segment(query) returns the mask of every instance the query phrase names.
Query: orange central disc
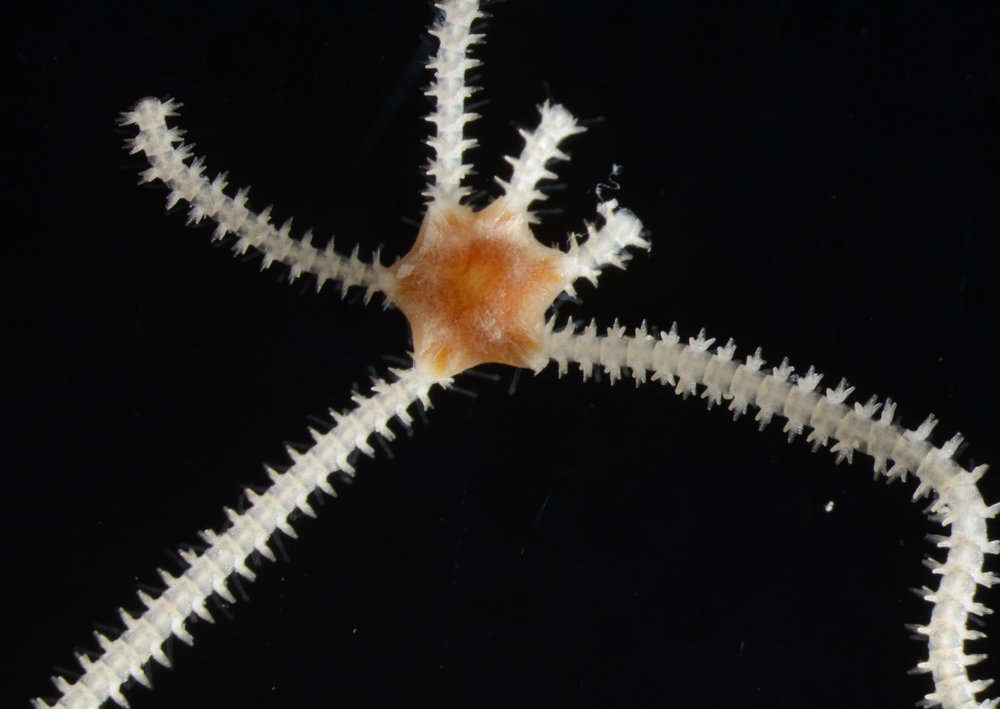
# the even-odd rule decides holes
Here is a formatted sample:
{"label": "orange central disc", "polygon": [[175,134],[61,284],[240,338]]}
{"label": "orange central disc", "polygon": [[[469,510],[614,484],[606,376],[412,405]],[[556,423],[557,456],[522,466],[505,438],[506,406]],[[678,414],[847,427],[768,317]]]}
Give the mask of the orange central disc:
{"label": "orange central disc", "polygon": [[437,374],[449,376],[481,363],[493,362],[526,367],[539,349],[539,331],[546,309],[566,284],[559,265],[562,253],[536,242],[525,220],[516,218],[495,203],[479,212],[460,206],[440,215],[427,214],[413,249],[394,267],[399,287],[394,297],[410,323],[417,360],[433,367]]}

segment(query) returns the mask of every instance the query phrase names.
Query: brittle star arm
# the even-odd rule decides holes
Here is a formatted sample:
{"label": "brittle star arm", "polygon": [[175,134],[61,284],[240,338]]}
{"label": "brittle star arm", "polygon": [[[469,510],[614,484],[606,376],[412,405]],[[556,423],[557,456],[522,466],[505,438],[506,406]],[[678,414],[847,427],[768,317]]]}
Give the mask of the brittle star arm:
{"label": "brittle star arm", "polygon": [[[530,223],[537,223],[538,217],[528,208],[532,203],[546,200],[547,196],[537,187],[541,181],[554,179],[557,175],[550,169],[551,163],[570,159],[559,147],[567,138],[586,130],[566,108],[547,101],[538,107],[540,118],[537,127],[530,131],[520,128],[519,133],[525,143],[519,157],[505,156],[505,160],[513,167],[509,181],[494,177],[505,193],[495,201],[496,206],[509,213],[521,215]],[[623,269],[632,256],[627,250],[631,246],[649,250],[650,244],[643,236],[643,228],[639,219],[627,209],[620,209],[616,200],[608,200],[597,204],[597,211],[603,222],[599,228],[590,223],[585,224],[587,235],[583,242],[578,235],[571,235],[569,247],[562,260],[562,269],[566,283],[565,290],[571,295],[576,294],[572,284],[579,278],[585,278],[595,285],[601,269],[608,265]]]}
{"label": "brittle star arm", "polygon": [[293,539],[296,535],[289,518],[296,509],[310,516],[316,516],[307,498],[317,489],[336,497],[327,477],[338,470],[352,476],[355,470],[347,459],[355,450],[370,456],[375,453],[367,441],[375,432],[390,440],[395,437],[388,423],[395,417],[407,428],[412,420],[408,410],[417,401],[430,408],[429,391],[435,384],[447,386],[451,379],[437,377],[418,367],[405,370],[391,370],[398,378],[394,381],[374,380],[370,396],[354,395],[355,408],[346,413],[330,412],[336,425],[324,434],[310,429],[315,444],[303,453],[288,449],[293,464],[283,473],[266,468],[272,485],[261,493],[246,489],[247,508],[241,512],[226,508],[230,526],[222,531],[205,530],[199,535],[207,546],[199,552],[183,549],[178,553],[189,566],[178,577],[159,569],[165,588],[155,599],[140,590],[138,596],[145,609],[137,618],[120,608],[119,614],[126,629],[114,641],[99,633],[94,633],[103,653],[95,659],[77,655],[84,673],[72,684],[58,675],[52,680],[63,695],[51,706],[41,699],[33,700],[35,709],[99,707],[109,698],[123,706],[128,706],[120,688],[131,678],[149,687],[143,666],[152,659],[167,667],[170,662],[160,646],[173,634],[189,645],[194,641],[184,624],[194,615],[211,623],[212,617],[205,603],[214,592],[232,604],[236,600],[226,585],[234,573],[252,582],[256,574],[246,566],[253,551],[273,561],[275,557],[268,544],[277,529]]}
{"label": "brittle star arm", "polygon": [[504,189],[505,208],[512,213],[527,214],[529,223],[536,223],[539,218],[528,209],[531,203],[547,199],[546,195],[537,188],[540,181],[554,179],[557,175],[546,167],[552,162],[569,160],[569,156],[559,149],[559,145],[567,138],[585,130],[564,106],[547,102],[538,107],[540,115],[539,124],[533,131],[519,129],[519,133],[525,143],[521,153],[517,158],[510,156],[503,158],[513,167],[509,182],[495,176],[494,180]]}
{"label": "brittle star arm", "polygon": [[751,406],[757,408],[756,418],[762,429],[776,415],[787,419],[784,428],[790,439],[810,428],[807,438],[817,448],[831,443],[838,462],[851,459],[855,451],[872,456],[875,470],[891,481],[911,473],[919,480],[913,500],[933,493],[935,498],[928,511],[933,520],[951,529],[949,535],[932,537],[937,547],[947,551],[944,562],[930,559],[925,563],[941,578],[937,591],[924,587],[920,595],[932,604],[931,621],[912,629],[928,638],[928,658],[917,665],[916,671],[932,673],[936,690],[925,697],[925,706],[941,705],[947,709],[998,706],[1000,698],[978,702],[974,698],[992,682],[969,679],[966,669],[986,656],[965,653],[964,642],[986,636],[967,627],[969,614],[982,615],[991,611],[973,599],[978,585],[988,587],[1000,581],[1000,577],[983,570],[984,555],[1000,553],[1000,543],[987,537],[987,520],[1000,513],[1000,504],[986,505],[976,485],[988,467],[984,464],[967,471],[952,459],[963,438],[957,434],[939,448],[927,440],[937,421],[931,416],[917,429],[906,429],[894,423],[895,404],[887,399],[883,406],[873,398],[864,404],[846,402],[854,388],[842,381],[836,388],[816,391],[822,376],[811,368],[804,376],[796,376],[787,361],[767,371],[759,349],[742,363],[733,359],[736,348],[732,341],[711,351],[714,339],[706,338],[703,332],[683,343],[674,328],[654,339],[642,324],[631,337],[616,323],[600,336],[593,322],[578,334],[571,325],[556,331],[552,320],[547,323],[543,348],[547,357],[555,362],[560,376],[567,372],[569,362],[576,362],[586,380],[596,366],[602,367],[613,383],[628,369],[639,385],[650,371],[653,380],[672,385],[678,395],[700,395],[710,407],[727,399],[736,418]]}
{"label": "brittle star arm", "polygon": [[[560,144],[568,138],[585,130],[564,106],[547,102],[539,106],[540,117],[538,126],[532,131],[518,130],[525,144],[519,157],[505,156],[505,160],[513,167],[509,182],[495,176],[495,181],[503,188],[504,194],[496,200],[497,206],[510,213],[524,215],[529,223],[537,222],[537,216],[528,209],[531,203],[548,199],[538,188],[539,182],[557,177],[548,167],[552,162],[568,160],[569,156],[559,149]],[[623,269],[631,257],[627,249],[632,246],[649,250],[651,244],[642,236],[643,228],[639,219],[627,209],[619,209],[617,200],[607,200],[598,204],[597,211],[603,222],[599,228],[590,223],[585,225],[587,236],[582,242],[578,235],[571,235],[569,247],[561,260],[566,292],[575,295],[573,284],[578,278],[585,278],[595,285],[601,269],[608,265]]]}
{"label": "brittle star arm", "polygon": [[464,179],[472,170],[472,166],[463,162],[463,153],[477,144],[476,140],[464,137],[464,126],[479,116],[465,109],[465,102],[477,89],[466,84],[465,74],[481,63],[468,56],[469,47],[482,41],[483,35],[472,33],[472,24],[483,15],[476,0],[448,0],[437,4],[441,16],[429,33],[439,41],[437,52],[426,65],[435,73],[432,83],[424,94],[434,99],[435,107],[425,119],[435,126],[435,134],[425,142],[434,152],[426,171],[430,180],[423,194],[429,199],[430,206],[448,209],[459,205],[461,199],[470,193],[470,189],[461,185]]}
{"label": "brittle star arm", "polygon": [[[476,145],[476,140],[464,138],[464,126],[479,116],[465,109],[465,101],[477,90],[466,83],[465,74],[480,63],[467,55],[471,46],[482,41],[482,35],[472,33],[472,24],[483,15],[476,0],[447,0],[436,5],[442,15],[429,32],[439,41],[437,52],[427,63],[435,75],[426,94],[434,99],[435,107],[427,119],[436,129],[427,142],[434,152],[427,169],[430,181],[424,193],[429,199],[425,225],[460,210],[460,202],[471,191],[461,183],[473,168],[463,160],[463,153]],[[489,219],[494,215],[511,215],[530,224],[538,220],[528,206],[546,197],[538,188],[538,182],[556,177],[547,164],[569,157],[558,148],[565,139],[585,130],[563,106],[546,102],[539,107],[540,117],[538,126],[533,131],[519,130],[525,144],[519,157],[505,157],[513,169],[509,181],[494,178],[505,192],[483,211]],[[588,238],[582,243],[573,236],[569,250],[562,261],[567,293],[574,294],[572,283],[578,278],[586,278],[595,284],[600,270],[607,264],[622,268],[629,257],[624,250],[631,245],[649,249],[649,243],[641,238],[642,226],[628,210],[617,210],[617,201],[611,200],[599,204],[598,211],[605,221],[600,229],[587,225]]]}
{"label": "brittle star arm", "polygon": [[315,276],[318,291],[326,281],[340,281],[342,295],[352,286],[364,287],[366,303],[376,291],[383,293],[389,303],[393,278],[388,269],[380,264],[377,252],[371,265],[359,259],[357,247],[349,257],[334,253],[332,239],[325,249],[318,249],[311,244],[312,233],[308,232],[300,241],[290,237],[291,219],[277,229],[269,220],[270,207],[257,214],[246,207],[248,188],[239,189],[233,198],[225,194],[226,180],[224,173],[210,181],[204,174],[203,158],[195,158],[189,163],[192,153],[191,147],[181,143],[183,131],[167,125],[166,119],[177,115],[180,104],[171,100],[162,102],[154,98],[140,100],[133,110],[122,114],[120,124],[137,126],[139,133],[127,143],[132,153],[143,152],[151,166],[140,174],[142,183],[160,179],[170,190],[167,202],[168,210],[184,199],[190,204],[189,223],[197,223],[207,216],[217,223],[213,239],[220,239],[231,233],[238,237],[233,250],[242,254],[251,246],[263,254],[262,269],[277,261],[289,266],[289,279],[293,280],[306,272]]}
{"label": "brittle star arm", "polygon": [[608,266],[624,269],[631,257],[627,247],[638,247],[649,251],[650,243],[642,237],[643,228],[639,219],[627,209],[619,209],[617,200],[609,200],[598,204],[597,210],[604,222],[599,229],[589,222],[586,226],[587,238],[581,242],[576,235],[571,236],[570,246],[565,255],[563,270],[567,278],[566,292],[570,295],[576,295],[572,283],[583,277],[596,286],[601,269]]}

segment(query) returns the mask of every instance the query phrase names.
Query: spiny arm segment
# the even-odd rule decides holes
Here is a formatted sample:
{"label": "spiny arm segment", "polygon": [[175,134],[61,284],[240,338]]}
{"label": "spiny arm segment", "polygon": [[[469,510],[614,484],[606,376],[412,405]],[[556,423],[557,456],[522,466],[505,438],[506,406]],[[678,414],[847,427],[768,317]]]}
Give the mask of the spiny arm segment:
{"label": "spiny arm segment", "polygon": [[556,174],[546,168],[549,163],[558,160],[568,160],[569,156],[559,149],[559,144],[570,136],[585,131],[584,127],[580,126],[570,112],[560,105],[553,105],[547,101],[539,107],[540,117],[539,125],[531,132],[520,128],[519,133],[526,143],[519,157],[505,156],[505,160],[512,166],[512,174],[509,182],[497,177],[493,178],[504,189],[505,208],[515,214],[527,213],[529,223],[536,223],[539,219],[527,209],[531,203],[547,199],[546,195],[536,188],[540,181],[554,179]]}
{"label": "spiny arm segment", "polygon": [[653,379],[672,386],[681,396],[700,395],[711,407],[727,399],[736,418],[753,405],[761,429],[776,415],[786,418],[784,429],[790,439],[810,428],[807,438],[817,448],[831,443],[837,462],[851,459],[855,451],[872,456],[876,474],[883,474],[890,481],[913,473],[918,481],[914,500],[932,493],[936,496],[928,511],[932,519],[950,528],[950,535],[933,537],[937,547],[946,550],[946,561],[929,560],[928,564],[941,579],[937,591],[924,587],[922,597],[933,605],[930,623],[913,628],[928,639],[928,659],[919,663],[915,671],[932,673],[935,688],[922,703],[947,709],[996,708],[1000,699],[977,701],[974,696],[987,688],[992,681],[970,680],[965,668],[986,658],[983,654],[965,654],[964,641],[984,638],[984,633],[966,628],[969,614],[984,615],[992,611],[973,599],[977,586],[989,587],[1000,580],[994,573],[982,571],[985,554],[1000,554],[1000,543],[988,539],[987,520],[1000,513],[1000,504],[986,506],[976,484],[988,467],[982,464],[969,472],[951,459],[963,439],[958,434],[940,448],[927,441],[936,421],[932,416],[916,429],[905,429],[893,423],[895,404],[887,399],[883,407],[873,398],[864,404],[846,402],[853,389],[842,381],[836,388],[816,391],[822,376],[812,368],[799,377],[787,360],[767,371],[759,349],[741,363],[733,359],[737,346],[731,341],[711,349],[715,341],[701,332],[684,344],[674,328],[655,339],[643,324],[629,337],[617,322],[600,336],[593,322],[578,334],[569,326],[556,330],[552,319],[546,325],[545,354],[556,363],[560,377],[567,372],[569,362],[577,362],[585,380],[597,365],[603,368],[614,384],[627,368],[639,385],[650,371]]}
{"label": "spiny arm segment", "polygon": [[566,291],[571,295],[575,295],[575,290],[572,284],[579,278],[584,278],[596,285],[601,269],[607,266],[624,268],[631,257],[627,250],[630,247],[637,247],[649,251],[650,243],[642,237],[643,228],[639,219],[629,210],[618,207],[617,199],[599,203],[597,210],[604,222],[599,229],[592,224],[586,224],[587,237],[582,243],[576,235],[572,236],[569,248],[565,254],[563,269],[567,279]]}
{"label": "spiny arm segment", "polygon": [[202,157],[186,162],[193,156],[191,147],[182,143],[183,130],[167,126],[166,119],[177,115],[180,104],[172,100],[162,102],[154,98],[140,100],[133,110],[122,114],[121,125],[135,125],[140,132],[126,143],[132,153],[144,152],[151,166],[141,173],[143,183],[159,179],[171,190],[167,200],[168,210],[184,199],[190,204],[189,223],[198,223],[206,216],[217,223],[213,239],[220,239],[231,233],[238,237],[233,250],[242,254],[251,246],[263,254],[262,269],[277,261],[288,265],[290,281],[308,272],[315,276],[318,291],[326,281],[340,281],[342,295],[353,285],[366,288],[365,302],[376,292],[383,292],[388,304],[393,282],[391,272],[379,263],[377,253],[372,265],[359,260],[357,247],[349,258],[334,253],[332,240],[324,250],[318,249],[311,244],[312,233],[308,232],[300,241],[290,237],[291,219],[277,229],[269,220],[270,206],[258,215],[246,207],[248,188],[239,189],[233,198],[224,193],[227,184],[225,174],[219,174],[211,181],[202,174],[205,168]]}
{"label": "spiny arm segment", "polygon": [[310,516],[316,516],[307,498],[317,489],[336,497],[336,492],[326,479],[335,471],[355,474],[348,458],[356,449],[369,456],[375,453],[367,441],[375,432],[390,440],[394,437],[388,421],[396,417],[407,428],[413,420],[407,410],[417,401],[430,408],[429,391],[436,383],[447,387],[451,379],[435,377],[422,367],[406,370],[391,370],[398,378],[394,382],[374,381],[371,396],[353,395],[356,408],[344,413],[330,411],[336,425],[325,434],[310,430],[315,445],[301,453],[289,448],[292,465],[283,473],[266,468],[272,484],[265,492],[244,491],[250,506],[242,513],[226,508],[230,526],[222,531],[204,530],[200,535],[207,548],[200,552],[182,549],[178,553],[189,566],[178,577],[159,569],[165,588],[156,599],[140,590],[138,594],[144,610],[137,618],[120,608],[119,613],[125,629],[114,641],[99,633],[94,633],[103,652],[97,659],[77,655],[84,673],[72,684],[59,675],[52,680],[63,695],[51,706],[41,699],[33,700],[34,709],[96,709],[110,698],[122,706],[128,706],[120,687],[131,678],[149,687],[143,666],[152,659],[167,667],[170,663],[160,646],[173,634],[189,645],[194,641],[184,624],[193,614],[210,623],[213,619],[205,602],[214,592],[232,604],[236,601],[226,585],[234,573],[250,581],[256,576],[247,566],[248,557],[255,551],[272,561],[276,558],[267,543],[278,529],[291,538],[297,537],[288,517],[297,509]]}
{"label": "spiny arm segment", "polygon": [[471,46],[482,41],[482,35],[471,33],[473,21],[484,16],[475,0],[448,0],[437,4],[441,16],[429,33],[439,41],[438,51],[428,62],[428,68],[434,72],[434,79],[425,94],[435,99],[435,107],[425,120],[435,125],[435,134],[425,142],[435,151],[426,171],[431,181],[423,193],[429,200],[429,208],[453,209],[471,190],[461,185],[462,181],[472,170],[472,166],[463,162],[463,153],[476,145],[476,140],[464,138],[464,126],[479,117],[465,110],[465,102],[477,89],[465,83],[465,74],[481,63],[467,55]]}

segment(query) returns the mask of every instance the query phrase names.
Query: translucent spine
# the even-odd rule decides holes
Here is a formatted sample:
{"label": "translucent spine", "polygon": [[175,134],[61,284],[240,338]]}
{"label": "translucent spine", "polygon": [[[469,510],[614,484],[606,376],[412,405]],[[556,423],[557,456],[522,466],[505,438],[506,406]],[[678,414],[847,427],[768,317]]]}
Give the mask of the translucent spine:
{"label": "translucent spine", "polygon": [[202,174],[205,168],[202,158],[192,158],[191,148],[181,142],[184,131],[167,125],[166,119],[177,115],[180,104],[173,101],[162,102],[154,98],[145,98],[132,110],[121,115],[120,124],[137,126],[139,133],[126,144],[132,153],[143,153],[151,166],[142,173],[142,182],[161,181],[171,190],[166,203],[169,210],[182,200],[190,204],[189,223],[198,223],[206,217],[217,223],[213,239],[220,239],[229,234],[237,235],[234,251],[241,254],[251,247],[263,253],[262,269],[277,261],[289,266],[289,279],[293,280],[305,273],[314,274],[318,291],[326,281],[340,282],[342,294],[351,286],[366,288],[366,303],[375,292],[382,292],[388,298],[395,286],[390,270],[378,263],[377,254],[372,265],[359,260],[357,249],[347,258],[334,252],[332,240],[324,250],[318,249],[311,244],[312,235],[309,231],[300,241],[290,237],[291,220],[277,228],[269,221],[270,207],[257,214],[246,207],[248,188],[239,189],[233,198],[225,194],[227,183],[223,173],[210,180]]}
{"label": "translucent spine", "polygon": [[855,452],[872,456],[875,471],[891,479],[912,474],[918,479],[914,500],[933,492],[936,498],[928,510],[933,519],[949,529],[949,535],[934,538],[938,547],[946,551],[945,562],[931,560],[927,563],[941,579],[937,590],[923,588],[922,597],[933,605],[930,622],[913,628],[928,639],[928,657],[915,670],[931,673],[935,689],[922,701],[923,706],[962,709],[997,707],[999,699],[977,701],[975,695],[986,689],[991,682],[970,679],[965,668],[983,659],[986,655],[965,653],[964,642],[986,636],[967,627],[968,616],[991,612],[974,598],[977,586],[990,586],[1000,579],[982,568],[985,554],[1000,554],[1000,543],[988,539],[987,520],[1000,513],[1000,505],[987,506],[975,484],[987,469],[984,464],[968,472],[952,459],[962,439],[957,434],[942,447],[935,447],[927,440],[936,422],[931,416],[917,429],[905,429],[893,423],[894,403],[887,400],[884,406],[872,399],[864,404],[846,402],[854,388],[843,382],[820,393],[817,389],[822,376],[811,368],[799,377],[787,360],[768,371],[758,350],[741,363],[734,360],[735,346],[732,341],[711,351],[714,341],[701,333],[683,343],[674,326],[654,341],[643,324],[631,338],[616,324],[601,337],[593,323],[578,334],[569,326],[556,330],[551,319],[547,324],[546,355],[556,362],[560,376],[567,371],[569,362],[577,362],[585,380],[599,364],[613,382],[626,367],[639,383],[650,371],[654,380],[669,384],[682,396],[699,395],[711,406],[726,400],[737,418],[753,405],[761,429],[777,416],[787,419],[784,428],[790,439],[810,428],[807,439],[816,448],[830,444],[838,462],[852,459]]}
{"label": "translucent spine", "polygon": [[78,655],[84,673],[72,684],[60,676],[52,679],[62,695],[52,706],[40,699],[33,700],[34,708],[97,709],[109,698],[122,706],[128,706],[120,687],[131,678],[148,686],[143,667],[151,658],[164,666],[170,665],[160,646],[173,634],[189,645],[194,641],[184,625],[192,613],[207,621],[213,620],[205,602],[214,592],[231,603],[236,601],[226,585],[233,572],[252,582],[254,574],[247,566],[248,557],[255,551],[274,561],[268,542],[277,529],[295,538],[288,516],[297,509],[309,515],[316,516],[307,499],[317,488],[331,495],[337,494],[326,478],[335,471],[354,474],[347,457],[356,449],[369,456],[374,452],[367,440],[374,432],[393,439],[388,423],[396,417],[407,427],[412,421],[407,409],[418,400],[429,408],[429,389],[435,384],[447,385],[450,380],[436,378],[419,369],[392,372],[400,378],[391,383],[376,379],[371,396],[354,395],[355,408],[344,414],[331,412],[337,424],[327,434],[311,431],[316,443],[303,454],[289,450],[293,463],[284,474],[267,468],[272,485],[262,493],[246,490],[249,507],[242,513],[226,508],[230,526],[219,532],[207,529],[199,534],[207,547],[200,554],[181,548],[180,555],[189,566],[178,577],[159,570],[165,588],[155,599],[140,590],[139,598],[145,609],[137,618],[122,610],[118,611],[126,629],[114,641],[97,632],[96,638],[103,652],[96,660]]}

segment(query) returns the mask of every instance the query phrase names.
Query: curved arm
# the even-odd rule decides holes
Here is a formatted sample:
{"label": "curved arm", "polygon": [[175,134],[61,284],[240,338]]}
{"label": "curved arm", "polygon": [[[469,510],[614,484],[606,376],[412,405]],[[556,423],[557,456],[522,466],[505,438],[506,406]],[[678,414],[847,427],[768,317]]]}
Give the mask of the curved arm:
{"label": "curved arm", "polygon": [[186,161],[192,156],[191,148],[181,142],[183,131],[167,126],[166,118],[177,115],[180,104],[173,101],[162,102],[154,98],[147,98],[138,102],[133,110],[122,114],[121,125],[135,125],[140,132],[127,143],[132,153],[144,152],[151,166],[141,173],[143,183],[159,179],[171,189],[166,205],[170,209],[182,199],[190,203],[189,222],[196,223],[207,217],[218,223],[213,238],[220,239],[231,233],[239,237],[234,250],[241,254],[251,247],[263,252],[262,269],[276,261],[289,265],[291,281],[306,272],[316,276],[317,291],[327,281],[340,281],[342,294],[352,285],[366,288],[365,302],[376,292],[382,292],[389,303],[394,280],[389,269],[381,265],[376,254],[374,263],[368,264],[358,259],[356,248],[349,258],[334,253],[332,240],[323,251],[312,246],[310,231],[300,241],[290,237],[291,220],[278,229],[269,222],[270,207],[258,214],[246,208],[248,188],[239,189],[233,198],[224,193],[227,183],[223,173],[210,182],[203,174],[204,167],[202,158],[195,158],[189,165]]}
{"label": "curved arm", "polygon": [[59,676],[52,679],[63,695],[53,706],[35,698],[34,708],[98,709],[109,697],[122,706],[128,706],[120,688],[130,677],[148,687],[149,683],[141,667],[152,658],[166,667],[169,663],[160,646],[173,634],[190,645],[193,641],[184,624],[192,613],[205,620],[213,620],[205,602],[213,592],[230,602],[236,602],[226,585],[235,573],[252,582],[254,574],[245,563],[254,550],[272,561],[275,557],[267,544],[277,529],[291,537],[296,536],[288,517],[296,508],[311,516],[316,516],[307,499],[317,488],[332,496],[337,494],[326,478],[336,470],[353,475],[354,470],[346,458],[356,449],[369,456],[375,453],[366,441],[376,432],[391,440],[394,436],[387,423],[397,417],[407,428],[412,420],[407,409],[418,400],[429,408],[429,389],[436,384],[447,386],[451,379],[437,378],[420,369],[392,370],[399,378],[391,383],[376,379],[371,396],[354,395],[355,408],[344,415],[331,411],[337,425],[323,434],[310,430],[316,443],[304,454],[289,450],[293,463],[283,474],[267,468],[272,485],[262,493],[245,490],[250,506],[241,514],[229,508],[225,510],[231,526],[221,531],[205,530],[199,534],[207,547],[199,553],[181,548],[180,555],[189,566],[177,577],[159,569],[165,588],[155,600],[141,590],[138,595],[145,610],[138,618],[119,610],[125,629],[114,641],[97,632],[95,636],[103,652],[96,660],[77,655],[84,672],[73,684]]}
{"label": "curved arm", "polygon": [[806,374],[798,377],[787,360],[768,371],[758,350],[741,363],[733,359],[736,348],[732,341],[711,351],[714,339],[706,338],[703,331],[683,344],[674,327],[655,340],[642,324],[631,337],[616,323],[601,336],[593,322],[580,334],[569,326],[557,331],[549,320],[544,347],[548,357],[556,362],[560,376],[566,373],[570,361],[578,363],[585,380],[596,366],[601,366],[614,382],[627,368],[639,384],[649,371],[653,379],[673,386],[680,396],[700,395],[710,407],[727,399],[736,418],[753,405],[761,429],[776,415],[787,419],[784,428],[790,439],[810,428],[807,438],[817,448],[831,443],[837,461],[851,460],[854,451],[873,457],[875,471],[890,480],[912,473],[919,480],[913,500],[934,492],[935,499],[928,509],[932,520],[950,528],[950,535],[933,537],[937,547],[946,550],[945,561],[929,560],[928,565],[941,579],[937,591],[924,587],[920,595],[933,606],[929,623],[912,628],[928,638],[928,658],[917,665],[916,672],[931,672],[936,690],[925,697],[925,705],[956,709],[998,706],[997,698],[977,703],[974,697],[991,683],[968,678],[966,667],[984,659],[985,654],[966,654],[963,642],[984,637],[981,632],[968,629],[968,616],[988,613],[990,609],[973,599],[978,585],[988,587],[1000,581],[1000,577],[982,570],[985,554],[1000,554],[1000,543],[989,540],[986,521],[1000,513],[1000,504],[986,505],[976,485],[988,467],[982,464],[969,472],[951,459],[963,439],[957,434],[939,448],[927,441],[937,421],[931,416],[917,429],[905,429],[893,423],[895,404],[887,399],[883,406],[873,398],[864,404],[846,402],[853,390],[844,381],[821,394],[816,391],[822,376],[810,367]]}

